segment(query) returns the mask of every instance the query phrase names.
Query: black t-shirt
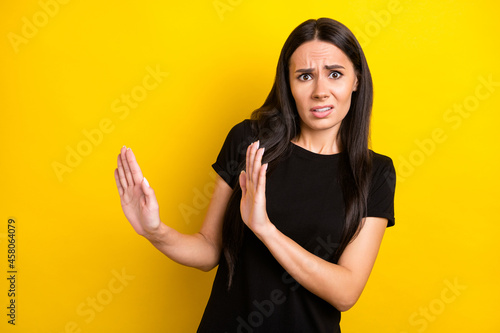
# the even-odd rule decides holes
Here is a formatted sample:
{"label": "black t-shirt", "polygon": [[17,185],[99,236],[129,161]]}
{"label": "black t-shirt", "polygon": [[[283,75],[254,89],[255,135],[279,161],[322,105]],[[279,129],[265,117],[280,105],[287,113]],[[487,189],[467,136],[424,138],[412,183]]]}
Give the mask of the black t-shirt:
{"label": "black t-shirt", "polygon": [[[243,245],[239,254],[231,288],[228,292],[228,269],[225,259],[221,257],[211,294],[197,332],[239,332],[243,333],[264,332],[340,332],[340,312],[334,307],[298,284],[275,259],[264,244],[245,226]],[[338,161],[341,153],[330,155],[316,154],[290,142],[292,146],[292,153],[276,167],[266,180],[266,195],[267,213],[272,223],[282,232],[310,252],[333,263],[333,254],[340,241],[344,214],[344,206],[342,193],[338,180]],[[388,218],[388,227],[394,225],[394,206],[395,172],[392,160],[388,157],[373,152],[373,168],[366,216]],[[251,130],[249,119],[234,126],[229,133],[213,167],[216,172],[233,188],[238,183],[239,171],[238,166],[244,158],[248,145],[256,139]]]}

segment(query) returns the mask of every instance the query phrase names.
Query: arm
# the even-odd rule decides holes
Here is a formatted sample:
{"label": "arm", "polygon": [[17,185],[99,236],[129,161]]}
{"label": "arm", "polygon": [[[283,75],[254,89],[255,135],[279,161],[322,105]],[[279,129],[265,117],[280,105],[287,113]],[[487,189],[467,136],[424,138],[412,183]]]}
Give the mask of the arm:
{"label": "arm", "polygon": [[123,148],[118,156],[118,166],[115,170],[115,179],[120,197],[122,208],[126,217],[136,232],[146,238],[159,250],[171,259],[181,264],[199,269],[207,272],[218,265],[222,244],[222,228],[223,218],[232,190],[228,184],[218,175],[215,189],[202,226],[199,232],[191,235],[181,233],[161,222],[159,215],[159,208],[154,191],[149,185],[143,176],[132,150]]}
{"label": "arm", "polygon": [[364,288],[374,264],[387,223],[387,219],[369,217],[365,219],[365,224],[356,239],[346,247],[337,264],[331,263],[311,253],[283,234],[271,224],[267,230],[257,235],[267,247],[276,259],[295,280],[311,292],[330,303],[340,311],[345,311],[349,309],[355,304]]}
{"label": "arm", "polygon": [[249,146],[247,153],[247,160],[246,171],[240,175],[240,182],[242,189],[242,199],[241,206],[242,218],[247,225],[267,247],[275,258],[290,275],[305,288],[331,304],[340,311],[345,311],[352,307],[358,299],[367,281],[374,264],[387,224],[386,218],[365,217],[363,226],[355,240],[348,245],[339,259],[338,264],[334,264],[322,259],[306,250],[278,230],[269,219],[266,212],[265,195],[265,173],[268,165],[260,165],[264,149],[258,149],[258,142]]}

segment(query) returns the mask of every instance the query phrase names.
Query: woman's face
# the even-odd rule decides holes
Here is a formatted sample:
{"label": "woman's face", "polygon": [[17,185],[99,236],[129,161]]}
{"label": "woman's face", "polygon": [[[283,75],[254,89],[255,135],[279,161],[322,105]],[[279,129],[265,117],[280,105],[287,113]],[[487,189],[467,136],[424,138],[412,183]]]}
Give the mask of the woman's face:
{"label": "woman's face", "polygon": [[327,42],[315,40],[304,43],[298,47],[291,56],[289,64],[289,76],[291,89],[301,121],[301,130],[331,131],[336,136],[341,123],[350,108],[352,92],[356,90],[358,80],[352,62],[337,46]]}

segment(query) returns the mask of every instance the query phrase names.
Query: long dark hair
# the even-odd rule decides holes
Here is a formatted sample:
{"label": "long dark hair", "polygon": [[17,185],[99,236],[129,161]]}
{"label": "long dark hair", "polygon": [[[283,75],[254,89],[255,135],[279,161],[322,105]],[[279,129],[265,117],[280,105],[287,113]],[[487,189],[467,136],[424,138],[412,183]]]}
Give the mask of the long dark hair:
{"label": "long dark hair", "polygon": [[[320,18],[307,20],[294,29],[286,41],[280,53],[274,84],[264,104],[253,112],[251,116],[253,129],[256,138],[260,140],[261,146],[266,148],[262,163],[269,163],[267,174],[270,175],[274,169],[291,151],[291,140],[300,134],[300,120],[289,82],[289,60],[296,49],[305,42],[316,40],[332,43],[346,54],[353,64],[358,81],[357,90],[352,93],[350,109],[341,123],[338,134],[341,150],[347,153],[341,155],[339,176],[345,205],[345,220],[340,244],[334,254],[334,261],[337,262],[344,249],[358,234],[363,216],[365,216],[371,169],[371,157],[368,147],[370,119],[373,99],[373,88],[371,76],[364,54],[358,41],[349,29],[341,23],[329,18]],[[239,251],[243,242],[244,223],[241,218],[240,211],[241,189],[238,182],[228,204],[224,219],[223,230],[223,253],[229,269],[229,279],[228,288],[230,288]],[[244,169],[244,160],[239,169]]]}

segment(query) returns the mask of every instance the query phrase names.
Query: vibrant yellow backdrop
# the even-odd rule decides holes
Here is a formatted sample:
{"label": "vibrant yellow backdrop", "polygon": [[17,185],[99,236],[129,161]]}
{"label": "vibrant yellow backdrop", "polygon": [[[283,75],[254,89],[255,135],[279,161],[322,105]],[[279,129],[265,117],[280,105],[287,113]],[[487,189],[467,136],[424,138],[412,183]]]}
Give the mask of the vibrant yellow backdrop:
{"label": "vibrant yellow backdrop", "polygon": [[[117,155],[124,144],[132,148],[159,201],[162,220],[183,233],[196,232],[200,227],[214,180],[211,167],[229,129],[262,104],[273,83],[278,55],[287,36],[298,24],[309,18],[333,17],[354,30],[364,48],[373,75],[375,92],[372,134],[373,150],[393,157],[398,175],[396,194],[396,226],[387,230],[375,267],[363,295],[354,308],[342,315],[342,332],[500,332],[499,297],[499,182],[500,65],[498,3],[494,1],[410,1],[406,0],[308,1],[219,0],[160,2],[27,0],[0,2],[0,184],[0,332],[194,332],[205,308],[215,271],[205,273],[173,263],[133,231],[123,215],[113,175]],[[16,326],[8,324],[9,289],[7,219],[16,220]]]}

